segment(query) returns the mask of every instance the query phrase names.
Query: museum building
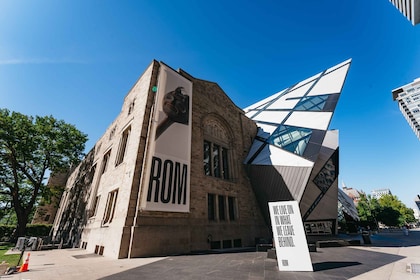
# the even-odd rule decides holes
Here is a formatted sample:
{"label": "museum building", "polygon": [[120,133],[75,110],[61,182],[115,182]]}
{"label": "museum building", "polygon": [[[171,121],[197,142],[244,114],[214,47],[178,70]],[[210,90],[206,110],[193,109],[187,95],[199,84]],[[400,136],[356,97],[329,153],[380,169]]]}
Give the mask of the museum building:
{"label": "museum building", "polygon": [[343,87],[351,61],[347,60],[244,109],[238,108],[216,83],[198,79],[180,69],[176,71],[165,64],[154,60],[148,67],[125,97],[121,112],[69,177],[53,224],[52,237],[54,241],[68,247],[80,247],[100,255],[116,258],[155,256],[255,246],[259,239],[270,239],[272,235],[267,202],[293,200],[298,201],[307,234],[333,234],[337,229],[338,165],[338,130],[327,130]]}

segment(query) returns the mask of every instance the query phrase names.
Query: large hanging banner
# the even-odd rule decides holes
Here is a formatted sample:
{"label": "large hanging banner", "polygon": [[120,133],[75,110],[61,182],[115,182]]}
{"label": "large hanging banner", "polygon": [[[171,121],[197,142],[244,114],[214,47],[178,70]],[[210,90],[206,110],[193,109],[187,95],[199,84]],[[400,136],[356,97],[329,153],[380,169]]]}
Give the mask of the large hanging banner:
{"label": "large hanging banner", "polygon": [[192,100],[192,82],[185,78],[169,67],[161,63],[158,82],[153,120],[152,130],[150,134],[147,166],[147,170],[144,174],[149,177],[145,182],[142,201],[142,209],[153,211],[180,212],[189,212],[190,188],[190,167],[191,145],[191,121],[192,116],[191,112]]}
{"label": "large hanging banner", "polygon": [[297,201],[283,201],[279,202],[269,202],[269,208],[273,235],[277,258],[278,266],[280,271],[313,271],[313,268],[301,217],[299,206]]}

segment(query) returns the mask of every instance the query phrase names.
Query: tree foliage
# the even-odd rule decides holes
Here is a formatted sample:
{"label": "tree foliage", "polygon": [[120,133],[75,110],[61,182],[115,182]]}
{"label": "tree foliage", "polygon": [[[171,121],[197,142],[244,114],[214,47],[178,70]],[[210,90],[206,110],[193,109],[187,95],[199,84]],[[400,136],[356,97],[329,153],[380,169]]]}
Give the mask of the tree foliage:
{"label": "tree foliage", "polygon": [[48,193],[44,182],[47,173],[62,171],[79,162],[82,157],[87,136],[78,130],[72,125],[56,119],[51,116],[39,117],[33,117],[10,111],[6,109],[0,109],[0,193],[3,199],[0,203],[5,205],[10,204],[16,213],[17,221],[17,236],[24,236],[29,216],[39,198]]}
{"label": "tree foliage", "polygon": [[397,196],[393,195],[387,195],[381,196],[378,200],[372,197],[361,192],[360,199],[357,206],[358,213],[361,221],[365,221],[374,223],[381,222],[388,226],[401,226],[415,221],[414,212],[412,209],[408,208],[399,200]]}
{"label": "tree foliage", "polygon": [[388,226],[398,226],[400,225],[400,221],[401,213],[391,207],[387,206],[382,206],[378,216],[378,220],[384,224]]}
{"label": "tree foliage", "polygon": [[381,207],[388,207],[400,213],[400,215],[398,219],[398,225],[402,226],[403,225],[415,222],[414,211],[411,209],[406,207],[406,205],[401,202],[396,195],[383,195],[379,200]]}
{"label": "tree foliage", "polygon": [[360,195],[360,199],[357,206],[358,214],[361,221],[376,223],[374,224],[378,223],[377,222],[376,218],[380,210],[380,207],[378,201],[374,198],[373,198],[369,195],[364,194],[366,193],[361,193]]}

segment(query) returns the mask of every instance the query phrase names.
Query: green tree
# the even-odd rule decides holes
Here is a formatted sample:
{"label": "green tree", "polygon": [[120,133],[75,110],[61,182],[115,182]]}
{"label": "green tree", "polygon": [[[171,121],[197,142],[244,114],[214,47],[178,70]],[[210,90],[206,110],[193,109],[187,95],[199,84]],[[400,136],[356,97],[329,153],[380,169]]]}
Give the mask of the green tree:
{"label": "green tree", "polygon": [[397,196],[388,194],[390,195],[385,195],[379,198],[379,204],[383,207],[389,207],[399,212],[400,216],[399,217],[399,221],[397,225],[401,226],[415,221],[414,212],[412,209],[406,207],[406,205],[399,200]]}
{"label": "green tree", "polygon": [[26,232],[26,225],[29,220],[29,216],[41,196],[49,194],[44,182],[48,172],[62,171],[79,162],[82,158],[87,136],[78,130],[72,125],[56,119],[51,116],[39,117],[33,117],[10,111],[6,109],[0,109],[0,193],[4,199],[3,203],[10,203],[16,214],[17,221],[16,236],[24,236]]}
{"label": "green tree", "polygon": [[399,211],[396,210],[391,207],[387,206],[383,206],[378,214],[378,217],[377,217],[379,221],[388,226],[398,226],[400,223],[400,219],[401,215]]}
{"label": "green tree", "polygon": [[361,221],[368,222],[375,224],[377,227],[377,217],[380,211],[380,206],[377,200],[378,199],[373,198],[369,195],[366,195],[364,192],[360,193],[360,199],[357,206],[358,214]]}

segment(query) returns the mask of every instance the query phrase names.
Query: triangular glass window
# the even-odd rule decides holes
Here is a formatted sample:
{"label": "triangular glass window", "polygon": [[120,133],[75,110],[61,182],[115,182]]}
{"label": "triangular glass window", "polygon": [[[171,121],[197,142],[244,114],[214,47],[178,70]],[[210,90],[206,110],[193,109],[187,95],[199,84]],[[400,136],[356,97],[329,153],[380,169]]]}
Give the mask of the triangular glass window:
{"label": "triangular glass window", "polygon": [[280,125],[273,133],[268,139],[268,143],[279,147],[283,149],[302,156],[312,133],[312,129],[297,127],[290,126]]}
{"label": "triangular glass window", "polygon": [[319,95],[317,96],[309,96],[303,97],[293,110],[304,111],[322,111],[328,98],[328,95]]}

